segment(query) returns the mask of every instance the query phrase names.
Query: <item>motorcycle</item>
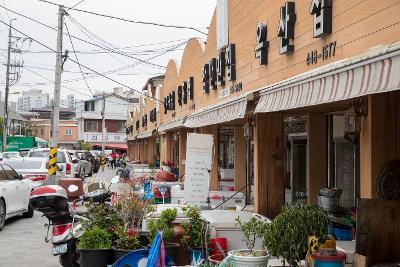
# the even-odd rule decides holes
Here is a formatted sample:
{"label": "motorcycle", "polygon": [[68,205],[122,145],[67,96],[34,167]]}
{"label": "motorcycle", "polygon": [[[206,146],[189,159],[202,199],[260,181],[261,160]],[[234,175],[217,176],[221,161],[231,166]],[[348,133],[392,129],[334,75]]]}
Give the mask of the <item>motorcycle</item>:
{"label": "motorcycle", "polygon": [[[66,190],[60,186],[56,185],[50,185],[37,188],[31,192],[30,203],[34,210],[40,211],[48,220],[47,226],[47,233],[45,239],[46,243],[51,242],[53,245],[52,254],[59,257],[60,264],[65,267],[80,267],[79,256],[79,251],[77,248],[77,242],[84,231],[80,221],[85,220],[84,212],[78,212],[69,204]],[[72,203],[75,208],[78,202],[91,202],[97,204],[105,204],[110,198],[113,193],[109,190],[111,185],[119,182],[119,177],[115,176],[112,180],[107,190],[103,182],[91,184],[88,188],[88,193],[83,195],[77,200]],[[79,188],[75,185],[71,185],[66,189],[70,192],[75,192]]]}

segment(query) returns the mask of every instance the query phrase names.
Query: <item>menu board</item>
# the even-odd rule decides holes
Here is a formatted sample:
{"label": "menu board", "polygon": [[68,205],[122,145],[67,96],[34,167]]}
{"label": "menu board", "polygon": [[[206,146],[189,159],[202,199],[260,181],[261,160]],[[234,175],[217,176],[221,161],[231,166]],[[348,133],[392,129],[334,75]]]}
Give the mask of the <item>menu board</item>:
{"label": "menu board", "polygon": [[186,179],[185,177],[184,192],[184,200],[187,204],[192,205],[203,206],[207,205],[207,200],[209,192],[210,177],[212,162],[213,136],[204,134],[189,133],[187,139],[185,170]]}

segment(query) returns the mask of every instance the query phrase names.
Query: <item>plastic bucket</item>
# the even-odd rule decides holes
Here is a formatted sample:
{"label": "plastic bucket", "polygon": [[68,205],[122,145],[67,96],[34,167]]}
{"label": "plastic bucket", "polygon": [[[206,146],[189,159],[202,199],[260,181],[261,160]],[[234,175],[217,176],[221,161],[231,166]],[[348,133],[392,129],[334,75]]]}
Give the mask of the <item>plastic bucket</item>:
{"label": "plastic bucket", "polygon": [[317,267],[342,267],[344,266],[344,262],[346,259],[346,253],[339,251],[338,250],[337,255],[333,256],[325,256],[318,253],[312,255],[313,260],[314,262],[314,266]]}
{"label": "plastic bucket", "polygon": [[219,244],[222,249],[226,254],[227,252],[227,239],[225,238],[214,238],[210,240],[210,247],[212,250],[211,255],[221,254],[221,252],[218,247],[217,244]]}
{"label": "plastic bucket", "polygon": [[203,257],[202,256],[202,251],[200,250],[188,250],[189,262],[191,266],[195,266],[199,265],[202,261]]}
{"label": "plastic bucket", "polygon": [[80,254],[80,266],[83,267],[105,267],[108,265],[113,263],[114,261],[113,249],[81,249],[79,250]]}

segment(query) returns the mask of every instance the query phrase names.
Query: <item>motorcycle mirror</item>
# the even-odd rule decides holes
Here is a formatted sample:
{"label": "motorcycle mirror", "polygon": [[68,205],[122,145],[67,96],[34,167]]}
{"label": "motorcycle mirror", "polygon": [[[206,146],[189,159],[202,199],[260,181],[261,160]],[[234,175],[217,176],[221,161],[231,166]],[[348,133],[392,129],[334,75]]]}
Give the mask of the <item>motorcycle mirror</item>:
{"label": "motorcycle mirror", "polygon": [[78,186],[72,184],[72,186],[71,184],[68,188],[68,191],[72,193],[73,192],[75,192],[79,189]]}
{"label": "motorcycle mirror", "polygon": [[116,176],[115,176],[111,179],[111,183],[114,184],[119,182],[120,178],[118,175]]}

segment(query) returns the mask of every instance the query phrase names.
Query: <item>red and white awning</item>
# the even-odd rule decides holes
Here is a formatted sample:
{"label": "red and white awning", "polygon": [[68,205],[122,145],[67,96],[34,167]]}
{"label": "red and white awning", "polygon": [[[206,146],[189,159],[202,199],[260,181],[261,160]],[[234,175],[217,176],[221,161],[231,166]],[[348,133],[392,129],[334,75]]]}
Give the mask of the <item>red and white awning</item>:
{"label": "red and white awning", "polygon": [[400,41],[391,45],[377,46],[358,56],[335,62],[272,85],[265,88],[260,92],[260,99],[256,107],[255,112],[273,112],[339,101],[376,93],[393,91],[400,89]]}
{"label": "red and white awning", "polygon": [[226,100],[215,105],[206,107],[195,112],[188,116],[185,122],[184,121],[184,126],[190,128],[194,128],[218,124],[235,120],[235,119],[244,118],[247,106],[247,94]]}

